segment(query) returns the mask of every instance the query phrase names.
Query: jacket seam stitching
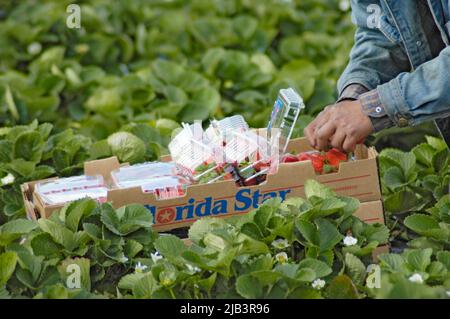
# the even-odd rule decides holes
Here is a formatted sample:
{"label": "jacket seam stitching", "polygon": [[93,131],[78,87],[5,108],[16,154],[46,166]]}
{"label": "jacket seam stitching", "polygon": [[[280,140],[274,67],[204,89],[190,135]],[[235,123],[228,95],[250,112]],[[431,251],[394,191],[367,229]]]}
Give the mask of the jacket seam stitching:
{"label": "jacket seam stitching", "polygon": [[413,61],[409,51],[406,45],[406,43],[403,35],[400,28],[397,20],[393,13],[391,7],[390,9],[389,3],[385,0],[384,0],[387,8],[388,8],[389,11],[396,26],[400,36],[403,44],[404,44],[404,48],[410,62],[413,71],[415,69]]}

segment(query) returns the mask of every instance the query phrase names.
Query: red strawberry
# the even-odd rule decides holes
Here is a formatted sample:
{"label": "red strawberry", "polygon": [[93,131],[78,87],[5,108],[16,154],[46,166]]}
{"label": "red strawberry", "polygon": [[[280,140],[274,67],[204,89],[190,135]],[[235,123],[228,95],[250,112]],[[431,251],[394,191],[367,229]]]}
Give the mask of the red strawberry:
{"label": "red strawberry", "polygon": [[301,161],[310,160],[311,154],[304,152],[302,152],[298,154],[297,157],[299,161]]}
{"label": "red strawberry", "polygon": [[313,153],[315,154],[311,154],[311,159],[313,167],[315,171],[316,172],[321,174],[323,170],[324,162],[325,158],[319,153]]}
{"label": "red strawberry", "polygon": [[290,154],[285,154],[282,158],[281,162],[284,163],[298,162],[300,160],[297,157],[297,156]]}
{"label": "red strawberry", "polygon": [[347,154],[344,153],[334,148],[333,148],[326,153],[326,159],[329,165],[336,167],[339,167],[339,163],[343,161],[347,161]]}
{"label": "red strawberry", "polygon": [[252,178],[252,179],[245,181],[245,186],[253,186],[258,184],[257,178]]}
{"label": "red strawberry", "polygon": [[262,170],[263,169],[270,167],[270,161],[259,161],[253,164],[253,168],[258,172]]}
{"label": "red strawberry", "polygon": [[331,154],[338,158],[342,161],[346,161],[347,159],[347,154],[338,150],[339,149],[333,148],[326,153],[330,155],[332,155]]}
{"label": "red strawberry", "polygon": [[319,152],[314,153],[308,152],[302,152],[297,155],[298,160],[301,161],[311,160],[314,170],[318,173],[322,173],[325,159],[323,155]]}
{"label": "red strawberry", "polygon": [[233,178],[231,174],[229,173],[225,173],[223,176],[223,180],[232,180]]}

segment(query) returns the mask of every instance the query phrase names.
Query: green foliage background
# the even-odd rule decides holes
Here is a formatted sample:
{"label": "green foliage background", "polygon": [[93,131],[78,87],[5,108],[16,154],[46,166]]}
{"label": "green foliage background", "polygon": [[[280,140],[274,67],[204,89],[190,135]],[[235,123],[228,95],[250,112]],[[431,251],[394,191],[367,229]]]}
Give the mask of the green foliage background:
{"label": "green foliage background", "polygon": [[[301,117],[295,134],[300,136],[304,126],[324,107],[336,100],[336,81],[345,66],[353,40],[354,28],[344,1],[314,0],[190,0],[76,1],[81,7],[81,30],[66,27],[66,8],[72,1],[0,0],[0,297],[69,298],[107,297],[116,298],[204,298],[208,297],[341,298],[447,298],[450,290],[449,237],[449,151],[441,141],[424,135],[436,133],[431,124],[408,130],[391,129],[378,135],[371,142],[380,150],[392,145],[409,152],[387,149],[380,154],[381,179],[388,225],[368,226],[350,215],[358,207],[354,199],[341,198],[313,183],[308,200],[296,199],[288,204],[271,202],[242,219],[226,222],[204,219],[189,230],[195,247],[187,250],[175,236],[159,236],[151,230],[149,213],[136,204],[115,211],[108,204],[99,205],[91,201],[80,201],[67,206],[50,220],[26,221],[19,185],[24,182],[54,176],[68,176],[81,173],[84,161],[116,155],[120,160],[134,163],[158,159],[180,122],[242,114],[253,127],[264,127],[279,88],[290,86],[298,90],[306,100],[307,110]],[[383,290],[373,290],[364,285],[371,253],[379,244],[392,243],[393,252],[380,258]],[[82,290],[72,290],[65,287],[67,265],[76,263],[82,271]],[[350,231],[358,240],[358,245],[347,247],[341,241]],[[289,249],[275,248],[271,243],[275,238],[287,240]],[[325,290],[312,289],[312,281],[325,278]],[[413,274],[420,274],[424,284],[408,281]],[[274,255],[286,252],[288,260],[282,263]],[[161,251],[164,260],[152,260],[155,250]]]}
{"label": "green foliage background", "polygon": [[[96,139],[105,138],[129,122],[137,122],[165,129],[166,120],[182,121],[204,120],[212,116],[219,117],[237,113],[242,113],[253,127],[260,127],[266,124],[268,113],[279,88],[289,85],[299,90],[307,102],[309,115],[314,115],[325,105],[334,101],[336,80],[345,65],[353,37],[353,28],[348,13],[340,10],[337,2],[317,0],[300,1],[206,0],[178,1],[78,1],[81,7],[81,29],[69,29],[66,25],[66,7],[71,1],[11,1],[2,11],[0,34],[0,97],[4,100],[8,90],[14,103],[2,102],[0,122],[6,125],[26,124],[35,119],[54,123],[57,131],[72,126],[88,137]],[[303,117],[301,121],[308,121],[311,117]]]}

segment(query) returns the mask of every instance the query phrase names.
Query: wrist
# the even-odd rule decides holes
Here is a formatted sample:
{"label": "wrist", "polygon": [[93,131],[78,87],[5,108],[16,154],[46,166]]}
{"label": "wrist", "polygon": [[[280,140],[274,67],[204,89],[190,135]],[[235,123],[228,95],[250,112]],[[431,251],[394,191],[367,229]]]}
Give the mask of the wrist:
{"label": "wrist", "polygon": [[338,98],[337,103],[347,100],[357,100],[361,94],[362,94],[368,91],[368,89],[364,86],[360,84],[356,83],[352,83],[345,87],[345,88],[341,93]]}

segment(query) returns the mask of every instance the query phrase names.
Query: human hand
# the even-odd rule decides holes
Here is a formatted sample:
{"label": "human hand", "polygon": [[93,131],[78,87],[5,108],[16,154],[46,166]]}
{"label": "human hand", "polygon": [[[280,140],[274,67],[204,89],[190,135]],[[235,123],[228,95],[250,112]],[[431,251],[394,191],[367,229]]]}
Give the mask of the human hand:
{"label": "human hand", "polygon": [[354,151],[356,145],[362,141],[370,134],[374,131],[372,124],[368,116],[363,113],[361,104],[358,100],[352,101],[346,100],[336,104],[327,106],[304,130],[304,135],[315,149],[324,150],[331,146],[343,151],[348,152]]}

